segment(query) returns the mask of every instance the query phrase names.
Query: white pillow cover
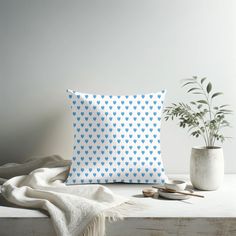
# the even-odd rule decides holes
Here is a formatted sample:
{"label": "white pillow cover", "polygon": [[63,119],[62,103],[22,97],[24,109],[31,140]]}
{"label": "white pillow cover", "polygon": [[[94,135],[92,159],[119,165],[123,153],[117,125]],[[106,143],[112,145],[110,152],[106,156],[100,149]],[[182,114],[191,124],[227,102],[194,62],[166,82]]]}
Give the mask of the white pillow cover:
{"label": "white pillow cover", "polygon": [[74,129],[74,149],[70,171],[66,184],[73,184],[98,183],[113,183],[117,182],[138,183],[164,183],[166,179],[163,164],[161,159],[160,140],[161,115],[166,91],[162,90],[161,92],[142,95],[118,96],[97,95],[80,93],[72,90],[68,90],[72,111],[74,121],[73,125]]}

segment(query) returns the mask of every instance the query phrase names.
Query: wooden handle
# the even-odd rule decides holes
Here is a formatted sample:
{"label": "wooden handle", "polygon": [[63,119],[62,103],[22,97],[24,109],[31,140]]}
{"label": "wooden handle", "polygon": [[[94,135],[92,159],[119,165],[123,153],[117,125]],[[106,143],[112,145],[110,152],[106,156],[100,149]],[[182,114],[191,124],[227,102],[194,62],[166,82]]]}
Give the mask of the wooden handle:
{"label": "wooden handle", "polygon": [[188,193],[177,191],[175,191],[175,193],[179,193],[180,194],[193,196],[198,197],[204,198],[204,196],[202,195],[192,193]]}
{"label": "wooden handle", "polygon": [[167,192],[174,193],[179,193],[180,194],[193,196],[198,197],[204,198],[204,196],[202,195],[191,193],[189,193],[178,191],[171,189],[170,189],[163,187],[151,186],[154,188],[163,190]]}

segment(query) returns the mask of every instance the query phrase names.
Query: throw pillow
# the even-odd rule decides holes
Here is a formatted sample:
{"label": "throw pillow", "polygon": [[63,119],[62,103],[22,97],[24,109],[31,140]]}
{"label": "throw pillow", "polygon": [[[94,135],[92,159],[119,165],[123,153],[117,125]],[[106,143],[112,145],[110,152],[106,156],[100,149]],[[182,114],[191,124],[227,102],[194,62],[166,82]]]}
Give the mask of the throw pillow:
{"label": "throw pillow", "polygon": [[87,94],[70,90],[68,91],[74,122],[73,121],[74,135],[74,148],[70,172],[67,180],[67,184],[104,183],[126,182],[127,183],[164,183],[166,179],[165,173],[161,157],[160,140],[160,133],[162,109],[166,91],[165,90],[155,93],[141,95],[115,96]]}

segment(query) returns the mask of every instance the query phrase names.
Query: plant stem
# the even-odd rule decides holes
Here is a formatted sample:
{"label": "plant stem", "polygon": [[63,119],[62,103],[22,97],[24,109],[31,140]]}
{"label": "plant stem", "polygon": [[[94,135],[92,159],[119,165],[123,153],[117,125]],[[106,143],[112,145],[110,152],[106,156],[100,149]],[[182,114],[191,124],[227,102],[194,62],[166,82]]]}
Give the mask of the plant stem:
{"label": "plant stem", "polygon": [[[203,138],[206,145],[207,146],[208,146],[207,135],[206,136],[205,132],[202,132],[201,127],[200,125],[195,125],[194,127],[199,129],[201,133],[201,135]],[[201,118],[204,128],[204,130],[207,131],[204,121],[203,117],[201,116],[199,117]],[[189,110],[191,111],[192,110],[189,106],[188,109]],[[198,111],[200,112],[199,108]]]}
{"label": "plant stem", "polygon": [[[207,137],[207,133],[204,133],[207,132],[207,127],[206,127],[204,119],[202,115],[200,115],[200,117],[204,127],[205,132],[202,133],[204,134],[202,135],[204,139],[204,141],[207,147],[209,145],[208,142]],[[200,112],[200,111],[198,108],[199,112]]]}
{"label": "plant stem", "polygon": [[215,134],[214,132],[213,145],[215,144],[216,136],[218,134],[220,127],[221,123],[220,121],[217,127]]}
{"label": "plant stem", "polygon": [[[211,136],[210,127],[209,130],[207,128],[205,124],[205,121],[202,116],[202,119],[204,126],[207,138],[206,146],[211,146]],[[207,100],[208,110],[209,108],[209,112],[210,122],[211,120],[211,112],[212,112],[209,104],[209,100],[208,95],[206,95],[205,91],[201,84],[197,81],[196,82],[198,86],[199,86]]]}

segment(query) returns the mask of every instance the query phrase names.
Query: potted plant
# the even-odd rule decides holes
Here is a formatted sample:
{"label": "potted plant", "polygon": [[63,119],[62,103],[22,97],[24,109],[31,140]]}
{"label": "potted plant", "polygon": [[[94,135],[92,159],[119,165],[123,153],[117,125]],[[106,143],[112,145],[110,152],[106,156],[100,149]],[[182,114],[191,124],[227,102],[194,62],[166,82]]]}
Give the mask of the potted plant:
{"label": "potted plant", "polygon": [[216,190],[220,185],[223,179],[224,173],[224,160],[222,147],[216,146],[216,142],[219,141],[223,143],[227,137],[222,132],[225,127],[229,127],[231,125],[227,120],[228,115],[232,114],[232,110],[227,109],[229,105],[215,105],[215,98],[223,94],[220,92],[213,92],[212,87],[212,83],[208,81],[206,77],[202,78],[198,78],[197,76],[192,76],[194,77],[182,80],[182,87],[188,88],[187,92],[197,97],[197,99],[187,104],[182,102],[174,103],[170,106],[166,107],[164,111],[166,121],[170,119],[172,120],[177,119],[179,120],[179,126],[183,128],[187,128],[189,133],[196,138],[201,137],[205,144],[203,147],[194,147],[192,148],[190,164],[190,178],[194,187],[201,190]]}

